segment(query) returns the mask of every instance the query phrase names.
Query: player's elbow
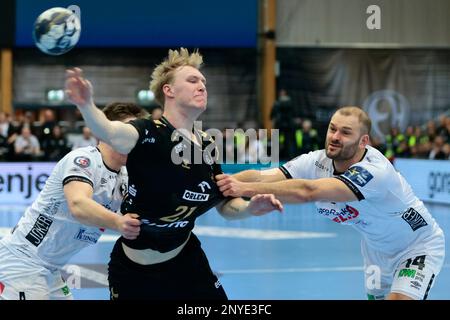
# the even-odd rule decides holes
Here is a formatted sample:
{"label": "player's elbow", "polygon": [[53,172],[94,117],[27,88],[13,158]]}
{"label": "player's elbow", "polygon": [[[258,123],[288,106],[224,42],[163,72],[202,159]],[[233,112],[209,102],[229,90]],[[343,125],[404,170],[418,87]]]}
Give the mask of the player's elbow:
{"label": "player's elbow", "polygon": [[297,190],[294,194],[294,198],[296,203],[304,203],[314,201],[314,197],[312,192],[310,190],[302,189],[301,190]]}
{"label": "player's elbow", "polygon": [[217,205],[216,208],[217,212],[224,218],[229,221],[239,219],[239,216],[238,218],[237,213],[229,209],[226,204]]}
{"label": "player's elbow", "polygon": [[228,214],[222,211],[218,211],[221,216],[225,219],[229,221],[233,220],[233,217],[232,217]]}
{"label": "player's elbow", "polygon": [[229,221],[241,219],[240,218],[235,212],[230,212],[224,211],[220,212],[219,210],[219,214],[224,218]]}
{"label": "player's elbow", "polygon": [[[104,142],[109,144],[114,150],[122,154],[128,154],[132,150],[136,143],[138,138],[138,133],[131,125],[127,125],[119,121],[111,121],[111,125],[109,129],[108,136],[108,140]],[[134,129],[127,128],[129,127]]]}
{"label": "player's elbow", "polygon": [[78,220],[83,218],[84,214],[83,206],[84,200],[82,197],[73,197],[67,200],[67,202],[68,208],[74,217],[74,218],[78,219]]}
{"label": "player's elbow", "polygon": [[224,204],[222,204],[217,206],[216,205],[216,209],[219,214],[224,218],[228,220],[232,220],[232,219],[229,214],[228,215],[224,207]]}
{"label": "player's elbow", "polygon": [[109,139],[110,140],[105,142],[113,148],[113,149],[119,153],[123,154],[127,154],[131,151],[130,150],[127,145],[127,143],[122,137],[118,136],[114,136],[109,138]]}

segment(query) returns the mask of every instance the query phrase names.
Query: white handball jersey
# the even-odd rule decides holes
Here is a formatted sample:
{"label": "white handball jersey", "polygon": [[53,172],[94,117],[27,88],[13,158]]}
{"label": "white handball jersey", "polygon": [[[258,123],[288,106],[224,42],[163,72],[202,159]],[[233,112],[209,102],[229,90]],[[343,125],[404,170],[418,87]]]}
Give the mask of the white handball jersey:
{"label": "white handball jersey", "polygon": [[69,210],[63,189],[64,185],[72,181],[80,181],[88,183],[93,187],[93,200],[110,210],[117,212],[127,188],[127,176],[125,166],[118,172],[110,169],[104,164],[99,150],[95,147],[84,147],[70,152],[61,160],[57,163],[46,183],[36,200],[27,209],[15,228],[13,233],[0,240],[6,247],[18,256],[25,256],[48,268],[59,268],[65,265],[72,256],[86,246],[96,243],[104,230],[97,227],[83,225],[73,217]]}
{"label": "white handball jersey", "polygon": [[444,239],[442,231],[422,202],[414,194],[410,186],[387,159],[378,150],[368,145],[362,161],[352,165],[345,173],[339,173],[335,171],[332,160],[326,156],[325,150],[320,150],[299,156],[280,167],[283,173],[289,178],[312,179],[334,177],[342,181],[349,187],[359,200],[345,203],[325,202],[315,202],[319,214],[341,224],[350,225],[360,232],[369,247],[386,254],[395,254],[407,249],[411,246],[425,245],[427,249],[434,249],[428,245],[435,240],[441,245]]}

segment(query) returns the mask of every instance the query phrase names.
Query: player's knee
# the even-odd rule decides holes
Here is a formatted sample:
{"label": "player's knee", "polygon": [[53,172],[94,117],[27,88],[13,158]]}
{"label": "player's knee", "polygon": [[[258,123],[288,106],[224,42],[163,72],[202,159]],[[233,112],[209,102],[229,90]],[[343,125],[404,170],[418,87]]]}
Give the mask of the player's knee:
{"label": "player's knee", "polygon": [[386,298],[386,300],[414,300],[414,299],[406,295],[401,293],[391,292]]}

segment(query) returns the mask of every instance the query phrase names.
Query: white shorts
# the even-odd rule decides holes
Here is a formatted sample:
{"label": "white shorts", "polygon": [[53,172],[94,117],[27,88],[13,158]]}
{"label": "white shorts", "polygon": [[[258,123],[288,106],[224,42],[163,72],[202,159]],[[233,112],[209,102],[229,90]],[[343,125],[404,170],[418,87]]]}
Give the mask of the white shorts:
{"label": "white shorts", "polygon": [[0,241],[0,300],[72,300],[73,296],[61,275],[60,271],[52,271],[29,260],[22,257],[18,257],[10,251]]}
{"label": "white shorts", "polygon": [[433,250],[428,250],[431,248],[412,249],[393,257],[385,255],[370,248],[362,240],[362,252],[364,260],[365,280],[365,286],[369,299],[385,299],[390,292],[400,293],[416,300],[425,300],[434,283],[435,278],[441,270],[444,261],[445,251],[445,247],[444,242],[438,241],[434,243]]}

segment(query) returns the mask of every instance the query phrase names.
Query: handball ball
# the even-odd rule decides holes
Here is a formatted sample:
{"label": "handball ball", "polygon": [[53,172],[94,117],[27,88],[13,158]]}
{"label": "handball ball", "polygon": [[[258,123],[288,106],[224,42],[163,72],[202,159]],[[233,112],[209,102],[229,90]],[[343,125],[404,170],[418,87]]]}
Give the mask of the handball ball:
{"label": "handball ball", "polygon": [[59,7],[55,7],[47,10],[41,14],[39,16],[35,22],[33,35],[36,46],[43,52],[50,55],[61,55],[72,49],[77,43],[80,37],[81,27],[80,21],[77,15],[69,9]]}

